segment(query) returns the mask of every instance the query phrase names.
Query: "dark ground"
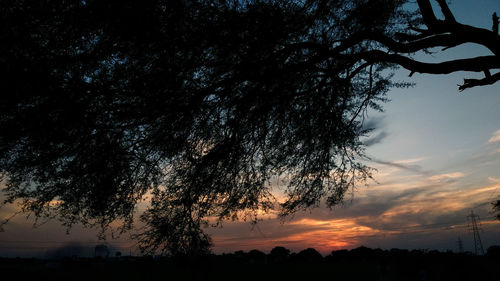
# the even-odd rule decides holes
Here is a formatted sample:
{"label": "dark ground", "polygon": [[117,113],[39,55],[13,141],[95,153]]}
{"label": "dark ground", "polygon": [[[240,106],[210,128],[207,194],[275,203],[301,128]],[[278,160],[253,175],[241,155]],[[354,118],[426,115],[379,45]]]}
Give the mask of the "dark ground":
{"label": "dark ground", "polygon": [[371,249],[363,247],[352,250],[333,251],[330,255],[323,257],[313,249],[307,249],[297,254],[277,251],[268,255],[256,250],[244,253],[240,251],[233,254],[213,255],[201,257],[137,257],[85,258],[68,257],[58,260],[0,258],[0,280],[169,280],[303,280],[308,281],[313,278],[317,280],[493,280],[500,280],[500,245],[489,248],[487,255],[477,256],[470,253],[460,253],[429,251],[412,251],[395,249],[389,250]]}

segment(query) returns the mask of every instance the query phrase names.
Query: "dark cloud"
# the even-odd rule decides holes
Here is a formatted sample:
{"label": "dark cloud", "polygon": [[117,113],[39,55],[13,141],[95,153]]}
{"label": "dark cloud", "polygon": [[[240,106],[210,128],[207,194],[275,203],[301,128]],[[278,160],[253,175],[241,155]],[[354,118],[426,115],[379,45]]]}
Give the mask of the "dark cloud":
{"label": "dark cloud", "polygon": [[388,210],[394,206],[394,203],[388,200],[386,201],[379,200],[381,201],[367,202],[366,201],[356,202],[354,201],[350,206],[346,206],[338,208],[334,208],[332,211],[336,217],[343,218],[355,218],[363,216],[376,217],[381,215]]}
{"label": "dark cloud", "polygon": [[404,170],[424,175],[426,176],[430,176],[434,174],[432,171],[428,171],[423,169],[420,165],[410,165],[401,163],[386,161],[381,160],[373,158],[369,158],[372,162],[384,165],[398,168]]}
{"label": "dark cloud", "polygon": [[367,136],[365,140],[363,140],[364,145],[368,146],[372,146],[381,142],[387,137],[389,136],[389,133],[385,130],[384,129],[386,125],[385,126],[384,116],[377,116],[371,118],[367,120],[363,123],[363,130],[369,131],[369,132],[375,134],[372,136]]}
{"label": "dark cloud", "polygon": [[379,129],[383,127],[385,127],[385,116],[375,116],[377,117],[372,117],[366,120],[363,124],[363,129],[366,130],[372,130]]}
{"label": "dark cloud", "polygon": [[372,137],[369,137],[367,140],[363,141],[364,145],[369,146],[367,147],[372,146],[381,142],[388,136],[389,136],[389,133],[385,131],[383,131],[379,133]]}

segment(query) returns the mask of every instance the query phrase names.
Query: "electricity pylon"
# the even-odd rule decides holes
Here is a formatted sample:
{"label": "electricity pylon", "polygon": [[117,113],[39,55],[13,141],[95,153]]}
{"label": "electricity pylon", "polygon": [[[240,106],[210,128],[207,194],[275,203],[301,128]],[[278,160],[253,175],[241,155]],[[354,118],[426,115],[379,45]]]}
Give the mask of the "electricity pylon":
{"label": "electricity pylon", "polygon": [[471,213],[467,217],[469,221],[469,230],[473,231],[474,243],[474,247],[475,253],[476,255],[481,254],[479,255],[484,255],[484,251],[479,232],[480,228],[480,219],[478,215],[474,214],[472,210],[471,209]]}

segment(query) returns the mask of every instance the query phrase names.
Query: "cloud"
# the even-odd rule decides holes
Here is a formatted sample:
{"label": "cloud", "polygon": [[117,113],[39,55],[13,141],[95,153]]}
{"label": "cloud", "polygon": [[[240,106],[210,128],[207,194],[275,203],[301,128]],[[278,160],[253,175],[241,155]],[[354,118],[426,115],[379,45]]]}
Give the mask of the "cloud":
{"label": "cloud", "polygon": [[[212,231],[216,247],[215,252],[230,252],[241,249],[246,251],[257,248],[266,251],[268,251],[276,246],[283,246],[297,252],[306,248],[312,247],[326,255],[331,251],[346,248],[352,248],[361,243],[361,237],[370,237],[374,235],[378,235],[380,231],[358,223],[357,221],[349,218],[332,218],[332,213],[330,213],[330,218],[320,218],[312,217],[296,219],[284,224],[280,224],[275,220],[264,221],[258,224],[259,227],[249,231],[248,224],[241,222],[231,223],[218,233]],[[230,235],[226,234],[229,230]]]}
{"label": "cloud", "polygon": [[[376,186],[358,187],[355,195],[349,204],[331,209],[325,208],[314,209],[310,212],[298,213],[288,219],[283,223],[273,214],[253,227],[247,222],[224,222],[224,229],[216,228],[203,229],[211,234],[215,245],[214,249],[216,253],[256,249],[268,251],[277,246],[283,246],[296,252],[309,247],[315,248],[325,254],[332,250],[344,248],[353,248],[363,245],[374,248],[379,247],[388,249],[393,247],[408,248],[436,248],[441,250],[454,249],[457,236],[467,230],[467,213],[472,209],[481,216],[485,232],[493,237],[486,241],[489,245],[500,244],[500,221],[484,220],[490,218],[492,196],[497,190],[500,179],[496,176],[488,178],[489,182],[484,185],[471,185],[456,180],[467,176],[463,172],[438,173],[425,170],[419,164],[428,158],[421,157],[394,161],[373,160],[385,166],[377,167],[384,176]],[[59,235],[65,232],[59,229],[51,228],[42,234],[25,225],[9,225],[5,233],[1,233],[6,241],[15,239],[38,240],[42,237],[59,237],[60,241],[68,240]],[[77,230],[79,242],[95,238],[95,234],[90,233],[86,230]],[[411,171],[413,174],[402,173],[396,169]],[[22,231],[8,232],[22,227]]]}
{"label": "cloud", "polygon": [[376,116],[378,117],[373,117],[369,119],[365,122],[363,124],[363,129],[366,130],[373,130],[381,128],[385,126],[385,120],[384,122],[385,117],[383,116]]}
{"label": "cloud", "polygon": [[[386,130],[383,129],[385,126],[384,116],[377,116],[369,119],[365,122],[363,124],[363,130],[365,130],[369,132],[370,133],[374,133],[374,135],[372,136],[367,136],[365,140],[363,141],[364,145],[369,146],[371,146],[379,143],[390,135],[389,134]],[[375,135],[374,131],[379,131]]]}
{"label": "cloud", "polygon": [[416,158],[406,159],[402,160],[394,161],[394,163],[403,164],[410,164],[420,162],[428,159],[428,157],[420,157]]}
{"label": "cloud", "polygon": [[500,178],[490,177],[488,177],[489,182],[493,184],[500,184]]}
{"label": "cloud", "polygon": [[495,132],[494,132],[492,137],[488,140],[488,143],[492,143],[499,142],[500,140],[500,130],[499,130]]}
{"label": "cloud", "polygon": [[[446,250],[448,246],[445,242],[450,241],[450,236],[454,242],[457,235],[467,229],[466,215],[471,208],[483,217],[490,209],[487,198],[498,185],[462,187],[456,182],[451,183],[445,179],[463,177],[463,173],[457,173],[435,175],[437,180],[443,177],[444,181],[432,181],[427,177],[421,177],[413,182],[400,182],[401,188],[396,189],[391,186],[381,185],[374,188],[364,188],[350,203],[343,206],[337,206],[332,209],[324,208],[315,209],[310,212],[298,213],[281,224],[275,219],[263,221],[255,229],[251,229],[248,223],[236,222],[225,225],[224,229],[217,233],[213,232],[216,252],[231,252],[239,249],[248,250],[256,248],[267,251],[280,244],[296,252],[308,247],[312,247],[325,254],[332,250],[362,246],[390,248],[394,247],[411,248],[431,247]],[[488,230],[498,234],[498,223]],[[497,243],[498,239],[487,243]]]}
{"label": "cloud", "polygon": [[453,182],[457,179],[464,177],[465,177],[465,174],[461,172],[456,172],[452,173],[449,173],[433,175],[434,176],[429,177],[429,180],[433,181],[444,182]]}
{"label": "cloud", "polygon": [[379,143],[388,136],[389,136],[389,133],[385,131],[382,131],[374,136],[369,138],[362,143],[367,146],[372,146]]}
{"label": "cloud", "polygon": [[431,174],[431,172],[429,171],[425,171],[421,166],[412,164],[412,165],[404,163],[404,161],[394,161],[396,162],[385,161],[377,159],[371,158],[371,161],[380,164],[397,168],[420,174],[427,175]]}

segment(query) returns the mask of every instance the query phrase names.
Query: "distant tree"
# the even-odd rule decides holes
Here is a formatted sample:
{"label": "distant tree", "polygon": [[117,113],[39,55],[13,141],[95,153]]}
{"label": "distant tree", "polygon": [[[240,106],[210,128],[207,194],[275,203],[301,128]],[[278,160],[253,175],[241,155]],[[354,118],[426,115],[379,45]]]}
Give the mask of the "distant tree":
{"label": "distant tree", "polygon": [[350,254],[350,256],[360,259],[372,259],[375,254],[374,250],[370,248],[364,246],[360,246],[360,247],[353,249],[349,252]]}
{"label": "distant tree", "polygon": [[270,252],[270,255],[279,256],[281,256],[286,257],[290,255],[290,250],[286,248],[281,246],[276,246],[278,247],[274,247]]}
{"label": "distant tree", "polygon": [[246,254],[246,256],[247,260],[251,263],[256,264],[262,264],[267,263],[267,258],[266,254],[261,251],[255,249],[250,251]]}
{"label": "distant tree", "polygon": [[498,214],[496,214],[497,219],[499,219],[500,221],[500,200],[496,200],[498,201],[492,203],[494,211]]}
{"label": "distant tree", "polygon": [[487,251],[486,256],[491,258],[500,259],[500,246],[498,245],[495,245],[488,247]]}
{"label": "distant tree", "polygon": [[317,263],[322,261],[323,259],[322,255],[319,252],[313,248],[309,248],[299,252],[294,258],[295,261],[303,263]]}
{"label": "distant tree", "polygon": [[98,244],[100,245],[96,245],[94,249],[94,257],[108,258],[110,253],[109,249],[106,245],[102,244]]}
{"label": "distant tree", "polygon": [[[7,202],[21,201],[22,209],[39,217],[57,215],[67,227],[77,222],[106,229],[113,221],[120,221],[125,231],[132,226],[135,208],[142,199],[151,199],[150,206],[141,218],[147,224],[138,239],[145,251],[161,251],[173,254],[207,252],[212,242],[201,226],[244,217],[255,221],[259,212],[279,208],[284,216],[301,209],[317,206],[323,197],[329,207],[341,202],[346,191],[371,176],[371,169],[360,162],[364,156],[361,138],[371,131],[362,125],[368,108],[379,110],[389,88],[409,85],[392,81],[390,71],[398,64],[414,72],[445,73],[464,70],[485,72],[484,80],[466,79],[460,90],[499,81],[500,74],[490,72],[500,67],[498,29],[486,30],[457,23],[445,1],[437,1],[445,17],[437,19],[428,0],[418,0],[418,11],[405,9],[406,0],[214,1],[210,0],[86,1],[25,1],[5,0],[0,5],[0,151],[0,171],[6,183]],[[408,54],[436,47],[450,48],[465,43],[476,43],[487,47],[494,55],[432,64],[415,61]],[[278,205],[271,192],[271,178],[287,175],[286,193],[289,197]]]}
{"label": "distant tree", "polygon": [[343,249],[339,250],[335,250],[330,253],[330,255],[328,255],[324,258],[327,260],[333,262],[338,262],[343,260],[347,258],[349,253],[350,252],[346,249]]}
{"label": "distant tree", "polygon": [[290,255],[290,250],[284,247],[278,246],[276,247],[275,247],[271,250],[269,255],[272,262],[279,263],[286,262]]}

